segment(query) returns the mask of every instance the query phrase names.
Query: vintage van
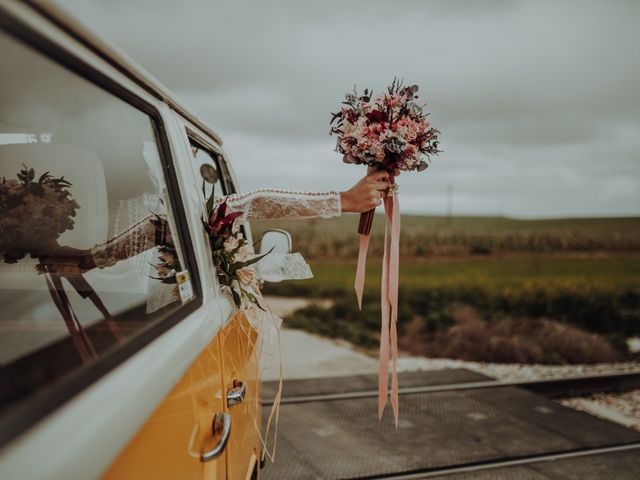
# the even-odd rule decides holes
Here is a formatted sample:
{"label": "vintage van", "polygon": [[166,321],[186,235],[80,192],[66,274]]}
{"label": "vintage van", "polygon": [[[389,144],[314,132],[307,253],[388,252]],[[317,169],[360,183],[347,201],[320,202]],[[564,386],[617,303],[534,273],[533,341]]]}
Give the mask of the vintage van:
{"label": "vintage van", "polygon": [[[262,447],[255,427],[260,419],[255,343],[245,341],[257,333],[219,288],[203,226],[204,196],[213,186],[220,195],[237,191],[235,176],[218,136],[170,92],[119,51],[107,45],[51,2],[2,0],[0,8],[0,479],[245,479],[258,477]],[[244,232],[252,243],[249,225]]]}

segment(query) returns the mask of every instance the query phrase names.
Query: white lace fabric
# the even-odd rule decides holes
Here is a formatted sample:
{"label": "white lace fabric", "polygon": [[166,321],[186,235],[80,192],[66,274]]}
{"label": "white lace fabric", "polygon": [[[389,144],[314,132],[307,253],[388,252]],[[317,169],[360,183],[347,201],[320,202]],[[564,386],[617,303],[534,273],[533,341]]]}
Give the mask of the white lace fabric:
{"label": "white lace fabric", "polygon": [[309,266],[304,259],[301,254],[297,252],[288,254],[271,252],[256,263],[256,271],[261,280],[268,282],[279,282],[283,280],[297,280],[314,278]]}
{"label": "white lace fabric", "polygon": [[227,213],[238,212],[243,212],[242,220],[296,219],[302,219],[319,217],[324,218],[330,218],[341,215],[341,201],[339,192],[333,191],[311,192],[295,191],[267,188],[262,188],[243,194],[232,194],[222,198],[227,198]]}

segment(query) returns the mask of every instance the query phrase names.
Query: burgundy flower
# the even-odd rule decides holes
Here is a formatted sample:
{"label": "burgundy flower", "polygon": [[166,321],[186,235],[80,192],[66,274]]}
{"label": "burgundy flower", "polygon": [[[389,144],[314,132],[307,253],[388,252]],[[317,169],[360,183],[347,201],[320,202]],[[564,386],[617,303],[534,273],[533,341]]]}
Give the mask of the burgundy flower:
{"label": "burgundy flower", "polygon": [[345,115],[346,119],[351,123],[356,123],[358,119],[359,116],[358,115],[355,111],[351,110],[348,110]]}
{"label": "burgundy flower", "polygon": [[373,123],[379,123],[387,120],[386,114],[383,112],[379,110],[373,110],[366,115],[369,121]]}
{"label": "burgundy flower", "polygon": [[225,234],[225,230],[229,230],[229,234],[231,229],[236,218],[240,217],[242,214],[242,212],[236,212],[229,214],[222,217],[218,215],[211,226],[212,231],[217,231],[221,234]]}
{"label": "burgundy flower", "polygon": [[226,211],[226,198],[217,208],[212,210],[209,216],[209,221],[208,221],[210,228],[214,229],[218,227],[216,225],[222,217],[223,218]]}

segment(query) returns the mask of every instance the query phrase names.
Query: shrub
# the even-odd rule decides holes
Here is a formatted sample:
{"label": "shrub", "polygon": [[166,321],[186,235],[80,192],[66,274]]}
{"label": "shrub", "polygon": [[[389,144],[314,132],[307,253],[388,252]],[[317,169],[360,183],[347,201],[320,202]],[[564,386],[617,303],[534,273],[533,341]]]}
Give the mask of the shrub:
{"label": "shrub", "polygon": [[[399,293],[398,330],[404,348],[412,353],[489,361],[531,361],[549,363],[621,360],[627,353],[624,337],[640,334],[640,296],[635,292],[593,288],[577,285],[542,285],[530,283],[518,288],[490,288],[485,285],[459,284],[450,283],[428,288],[402,288]],[[323,308],[313,305],[298,310],[284,319],[287,326],[349,341],[357,345],[368,348],[378,345],[381,314],[377,290],[366,290],[362,312],[358,310],[354,293],[341,291],[330,308]]]}

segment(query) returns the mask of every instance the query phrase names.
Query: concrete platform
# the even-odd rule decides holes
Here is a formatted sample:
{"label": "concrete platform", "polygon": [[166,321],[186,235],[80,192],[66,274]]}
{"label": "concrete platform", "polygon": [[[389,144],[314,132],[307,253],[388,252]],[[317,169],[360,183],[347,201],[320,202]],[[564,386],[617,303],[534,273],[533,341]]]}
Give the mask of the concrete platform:
{"label": "concrete platform", "polygon": [[[376,478],[424,473],[438,469],[543,455],[640,442],[640,433],[584,413],[571,409],[515,386],[400,395],[400,427],[395,430],[390,408],[385,413],[381,423],[377,420],[377,398],[343,399],[284,404],[281,408],[279,432],[275,464],[267,463],[261,473],[263,479],[331,479]],[[592,468],[583,469],[579,479],[628,478],[602,473],[619,469],[636,474],[640,478],[640,449],[625,452],[575,459],[499,468],[490,476],[488,470],[457,474],[459,479],[502,478],[563,479],[576,464],[593,464]],[[372,374],[360,376],[285,382],[283,397],[290,398],[297,396],[372,390],[376,388],[377,380]],[[463,369],[447,371],[420,372],[400,375],[400,387],[436,385],[487,380],[486,376]],[[266,384],[263,389],[265,398],[273,386]]]}
{"label": "concrete platform", "polygon": [[[367,374],[372,374],[376,372],[378,367],[378,361],[356,350],[347,342],[329,339],[300,330],[294,330],[282,328],[280,334],[283,373],[286,380],[292,379]],[[263,355],[262,366],[267,366],[263,373],[263,380],[268,381],[276,380],[279,376],[278,364],[274,359],[278,355],[277,346],[274,342],[273,344],[263,345]]]}

